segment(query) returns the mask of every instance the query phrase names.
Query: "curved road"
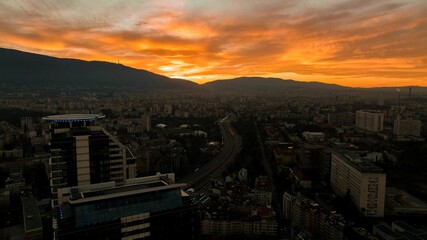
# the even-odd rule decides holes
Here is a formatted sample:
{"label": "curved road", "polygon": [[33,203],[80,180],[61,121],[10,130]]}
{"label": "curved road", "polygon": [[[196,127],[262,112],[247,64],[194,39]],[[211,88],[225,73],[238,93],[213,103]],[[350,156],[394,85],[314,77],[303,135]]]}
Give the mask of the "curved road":
{"label": "curved road", "polygon": [[221,173],[225,170],[228,164],[233,161],[236,155],[240,152],[241,148],[241,138],[235,131],[232,127],[231,124],[232,119],[228,116],[221,120],[220,121],[220,126],[223,139],[223,145],[219,153],[214,157],[206,164],[200,167],[196,172],[192,173],[177,181],[179,183],[187,183],[183,190],[186,190],[193,187],[196,192],[206,192],[211,180],[220,177]]}

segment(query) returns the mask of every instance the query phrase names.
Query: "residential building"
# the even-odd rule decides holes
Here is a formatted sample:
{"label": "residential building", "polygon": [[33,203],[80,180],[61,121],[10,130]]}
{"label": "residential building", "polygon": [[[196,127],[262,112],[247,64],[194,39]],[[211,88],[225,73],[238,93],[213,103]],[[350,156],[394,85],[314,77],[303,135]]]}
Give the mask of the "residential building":
{"label": "residential building", "polygon": [[331,167],[331,174],[330,181],[332,190],[339,196],[344,196],[349,195],[355,205],[365,216],[376,217],[383,217],[384,215],[385,194],[386,180],[386,175],[381,168],[360,158],[360,156],[353,152],[347,151],[339,152],[335,150],[332,154]]}
{"label": "residential building", "polygon": [[292,206],[293,203],[296,198],[296,196],[291,194],[288,192],[284,192],[283,195],[283,210],[284,218],[289,220],[291,218],[291,214]]}
{"label": "residential building", "polygon": [[384,113],[380,111],[376,110],[360,110],[356,112],[356,127],[361,129],[364,130],[374,132],[379,132],[383,130],[384,118]]}
{"label": "residential building", "polygon": [[250,216],[244,216],[244,214],[239,218],[232,218],[225,213],[218,209],[218,211],[203,212],[205,213],[201,222],[201,233],[208,235],[244,235],[246,236],[255,235],[277,236],[278,222],[269,212],[266,217],[262,215],[260,210],[255,212]]}
{"label": "residential building", "polygon": [[419,120],[401,119],[399,118],[394,121],[394,124],[393,133],[398,136],[411,136],[420,137],[421,127],[421,121]]}
{"label": "residential building", "polygon": [[285,192],[283,196],[284,215],[286,219],[291,221],[291,226],[294,230],[291,231],[302,230],[310,233],[311,239],[332,240],[340,240],[344,239],[344,228],[346,223],[342,215],[337,213],[336,211],[331,211],[321,207],[320,205],[311,199],[300,194],[296,195],[286,192]]}

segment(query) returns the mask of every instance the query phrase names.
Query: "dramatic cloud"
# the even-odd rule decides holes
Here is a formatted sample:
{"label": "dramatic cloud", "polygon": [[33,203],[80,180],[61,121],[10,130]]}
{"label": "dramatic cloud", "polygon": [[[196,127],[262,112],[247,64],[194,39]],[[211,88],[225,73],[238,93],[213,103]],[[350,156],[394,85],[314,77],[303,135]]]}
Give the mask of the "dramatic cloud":
{"label": "dramatic cloud", "polygon": [[12,48],[60,57],[112,61],[166,75],[190,80],[201,83],[217,79],[245,76],[279,77],[307,81],[320,81],[350,86],[411,85],[427,85],[427,3],[423,0],[380,0],[376,1],[326,0],[321,1],[277,0],[266,1],[256,0],[198,0],[176,1],[168,0],[148,1],[100,0],[86,1],[70,0],[58,1],[2,0],[0,4],[0,47]]}

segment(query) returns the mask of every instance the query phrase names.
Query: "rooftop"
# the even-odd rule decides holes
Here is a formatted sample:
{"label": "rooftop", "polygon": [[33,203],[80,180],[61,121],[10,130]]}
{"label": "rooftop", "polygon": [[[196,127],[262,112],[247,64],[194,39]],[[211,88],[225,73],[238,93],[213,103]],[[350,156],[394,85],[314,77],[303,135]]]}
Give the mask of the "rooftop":
{"label": "rooftop", "polygon": [[72,196],[69,202],[71,204],[77,204],[87,202],[97,201],[102,200],[113,198],[124,197],[132,195],[165,190],[172,189],[179,189],[186,185],[184,184],[168,184],[160,180],[141,184],[128,185],[122,186],[109,188],[98,190],[87,191],[81,192],[76,188],[72,188],[71,196]]}
{"label": "rooftop", "polygon": [[52,122],[83,122],[87,121],[92,122],[97,120],[98,119],[106,117],[104,116],[106,115],[94,114],[65,114],[63,115],[54,115],[48,116],[41,118],[45,121]]}
{"label": "rooftop", "polygon": [[357,111],[359,113],[363,112],[364,113],[382,113],[382,111],[380,110],[374,110],[366,109],[362,109]]}
{"label": "rooftop", "polygon": [[385,202],[386,204],[386,208],[398,214],[427,214],[427,203],[419,199],[414,196],[403,190],[392,187],[386,187],[386,198]]}
{"label": "rooftop", "polygon": [[383,169],[374,164],[364,160],[360,155],[354,152],[350,151],[335,151],[334,153],[340,157],[342,159],[343,159],[350,165],[359,171],[363,173],[383,173]]}
{"label": "rooftop", "polygon": [[395,226],[406,232],[409,232],[410,234],[417,235],[422,235],[426,233],[425,231],[422,231],[410,225],[403,221],[395,221],[392,223],[392,227],[393,225]]}
{"label": "rooftop", "polygon": [[398,233],[393,231],[390,227],[384,224],[378,224],[380,225],[375,225],[374,228],[375,228],[387,235],[389,237],[393,239],[400,240],[400,239],[405,240],[410,240]]}
{"label": "rooftop", "polygon": [[24,228],[26,233],[34,231],[37,231],[42,229],[42,224],[40,215],[36,199],[32,197],[22,197],[21,202],[22,200],[23,210],[24,224]]}

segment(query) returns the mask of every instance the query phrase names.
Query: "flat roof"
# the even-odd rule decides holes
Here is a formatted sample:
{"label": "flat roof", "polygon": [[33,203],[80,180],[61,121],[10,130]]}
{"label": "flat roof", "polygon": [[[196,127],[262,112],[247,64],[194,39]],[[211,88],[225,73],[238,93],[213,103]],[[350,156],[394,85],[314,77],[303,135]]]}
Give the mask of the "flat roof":
{"label": "flat roof", "polygon": [[415,228],[415,227],[412,226],[403,221],[399,221],[401,220],[397,221],[394,221],[392,224],[396,225],[401,228],[403,229],[403,230],[415,235],[425,234],[425,232]]}
{"label": "flat roof", "polygon": [[[387,187],[386,190],[385,200],[387,208],[393,211],[401,213],[407,213],[405,214],[412,213],[423,214],[427,214],[427,203],[419,199],[405,191],[401,189],[398,189],[394,187]],[[400,226],[404,222],[399,221],[393,223],[403,228],[406,226]]]}
{"label": "flat roof", "polygon": [[384,170],[380,167],[361,158],[360,155],[354,152],[348,151],[333,151],[333,153],[340,156],[340,158],[344,159],[347,163],[359,171],[363,173],[384,173]]}
{"label": "flat roof", "polygon": [[95,114],[64,114],[62,115],[54,115],[43,117],[42,119],[46,121],[53,122],[80,122],[89,121],[91,122],[101,118],[105,118],[105,115]]}
{"label": "flat roof", "polygon": [[403,236],[399,233],[393,231],[389,226],[383,224],[379,224],[374,226],[374,228],[375,228],[387,235],[397,240],[398,239],[407,239],[407,238]]}
{"label": "flat roof", "polygon": [[155,181],[148,184],[139,184],[124,186],[116,187],[108,189],[99,190],[84,192],[81,193],[81,198],[73,200],[70,199],[69,202],[71,204],[77,204],[108,199],[120,197],[124,197],[136,194],[140,194],[145,193],[165,190],[172,189],[180,189],[186,185],[184,184],[168,184],[170,185],[165,184],[160,181]]}
{"label": "flat roof", "polygon": [[22,197],[23,212],[24,222],[24,228],[26,233],[33,231],[41,230],[42,228],[42,224],[40,215],[36,199],[32,197]]}

